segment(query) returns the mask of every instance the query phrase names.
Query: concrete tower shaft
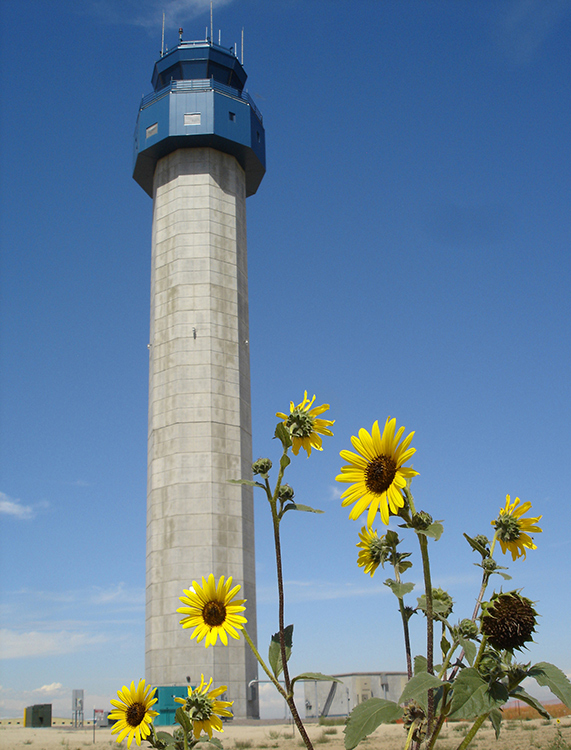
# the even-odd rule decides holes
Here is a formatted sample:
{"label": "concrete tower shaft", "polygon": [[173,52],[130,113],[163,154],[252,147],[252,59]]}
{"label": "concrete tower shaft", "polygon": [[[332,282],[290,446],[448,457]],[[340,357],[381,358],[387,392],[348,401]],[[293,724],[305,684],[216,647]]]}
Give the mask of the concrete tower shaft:
{"label": "concrete tower shaft", "polygon": [[[255,191],[265,171],[264,133],[261,116],[242,88],[246,75],[234,54],[208,42],[184,42],[156,64],[153,79],[156,91],[142,101],[135,137],[135,178],[153,198],[149,399],[147,537],[146,678],[154,687],[196,685],[202,675],[228,687],[226,698],[234,701],[233,711],[237,717],[258,717],[257,692],[247,686],[257,677],[257,663],[243,638],[207,648],[179,625],[179,596],[204,576],[232,576],[247,600],[248,632],[256,638],[256,612],[253,499],[251,488],[230,484],[227,480],[248,476],[252,469],[246,225],[246,196]],[[209,74],[208,78],[183,78]]]}

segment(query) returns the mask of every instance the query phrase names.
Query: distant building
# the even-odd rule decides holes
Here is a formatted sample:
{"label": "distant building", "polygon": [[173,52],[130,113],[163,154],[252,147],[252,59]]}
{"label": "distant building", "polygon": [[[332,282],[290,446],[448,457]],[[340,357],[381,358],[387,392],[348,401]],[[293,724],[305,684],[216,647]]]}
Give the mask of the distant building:
{"label": "distant building", "polygon": [[38,704],[24,708],[24,726],[33,728],[44,727],[51,727],[52,721],[52,704]]}
{"label": "distant building", "polygon": [[309,681],[304,681],[305,713],[306,718],[347,716],[355,706],[372,697],[381,698],[397,702],[408,680],[406,672],[360,672],[356,673],[331,675],[341,682]]}

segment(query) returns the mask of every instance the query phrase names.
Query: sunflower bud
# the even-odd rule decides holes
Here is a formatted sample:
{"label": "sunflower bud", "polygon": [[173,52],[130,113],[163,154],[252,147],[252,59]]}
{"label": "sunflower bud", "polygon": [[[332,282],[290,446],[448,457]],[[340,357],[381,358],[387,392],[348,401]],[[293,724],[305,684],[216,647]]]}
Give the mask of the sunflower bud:
{"label": "sunflower bud", "polygon": [[493,572],[499,567],[495,560],[491,557],[488,557],[482,560],[482,567],[485,571],[489,572]]}
{"label": "sunflower bud", "polygon": [[466,619],[461,620],[457,627],[457,631],[459,636],[465,639],[476,639],[479,631],[478,627],[476,623],[469,619],[465,618]]}
{"label": "sunflower bud", "polygon": [[532,641],[532,634],[535,630],[537,614],[530,600],[513,591],[505,594],[494,595],[486,608],[482,618],[482,631],[486,636],[490,645],[499,650],[507,650],[511,652],[515,649],[521,649],[527,643]]}
{"label": "sunflower bud", "polygon": [[272,467],[272,461],[268,458],[260,458],[252,464],[252,470],[254,475],[258,474],[265,478],[266,478],[268,474]]}
{"label": "sunflower bud", "polygon": [[483,534],[479,534],[474,537],[474,541],[481,545],[481,546],[485,548],[489,546],[490,543],[488,538],[484,535]]}
{"label": "sunflower bud", "polygon": [[427,720],[423,709],[417,701],[412,700],[405,706],[403,719],[404,727],[408,732],[413,724],[416,725],[412,735],[412,741],[419,743],[423,741],[427,732]]}
{"label": "sunflower bud", "polygon": [[502,663],[500,655],[492,651],[488,651],[483,656],[479,664],[478,669],[482,677],[492,683],[500,680],[505,676],[505,672]]}
{"label": "sunflower bud", "polygon": [[412,518],[412,527],[417,530],[425,530],[432,524],[433,520],[432,516],[428,513],[424,511],[419,512],[414,514]]}
{"label": "sunflower bud", "polygon": [[280,500],[285,502],[293,499],[294,495],[294,491],[292,487],[287,484],[280,485],[278,496]]}

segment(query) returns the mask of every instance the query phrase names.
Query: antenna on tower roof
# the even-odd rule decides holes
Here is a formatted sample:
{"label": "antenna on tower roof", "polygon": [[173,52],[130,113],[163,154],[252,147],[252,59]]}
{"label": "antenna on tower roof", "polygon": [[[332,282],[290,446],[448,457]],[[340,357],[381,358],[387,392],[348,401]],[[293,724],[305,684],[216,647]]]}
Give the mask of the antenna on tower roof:
{"label": "antenna on tower roof", "polygon": [[211,0],[210,5],[210,40],[213,41],[213,5],[212,0]]}
{"label": "antenna on tower roof", "polygon": [[162,27],[162,34],[161,53],[161,57],[164,56],[164,52],[165,24],[165,13],[163,10]]}
{"label": "antenna on tower roof", "polygon": [[242,27],[241,38],[241,63],[243,66],[244,62],[244,27]]}

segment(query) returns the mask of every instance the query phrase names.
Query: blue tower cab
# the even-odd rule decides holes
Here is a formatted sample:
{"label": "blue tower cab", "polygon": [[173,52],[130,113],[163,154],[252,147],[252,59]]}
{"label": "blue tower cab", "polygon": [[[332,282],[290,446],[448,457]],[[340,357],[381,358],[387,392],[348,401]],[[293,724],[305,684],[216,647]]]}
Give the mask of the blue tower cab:
{"label": "blue tower cab", "polygon": [[207,40],[188,42],[181,41],[177,47],[163,55],[155,64],[152,77],[153,92],[141,100],[135,131],[133,178],[153,198],[153,177],[158,160],[170,153],[182,148],[210,147],[234,156],[245,171],[247,197],[255,193],[265,173],[265,134],[262,116],[252,99],[244,89],[247,74],[233,51]]}

